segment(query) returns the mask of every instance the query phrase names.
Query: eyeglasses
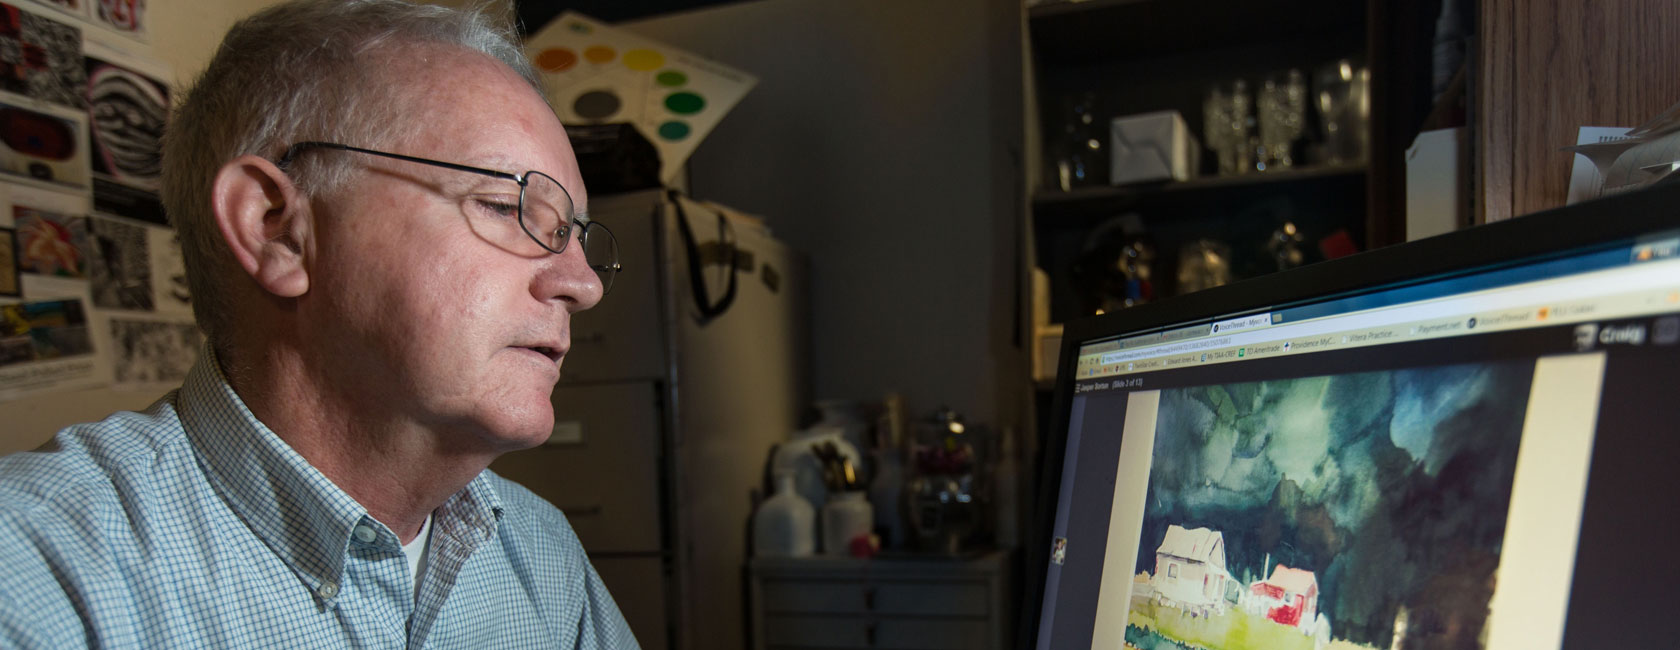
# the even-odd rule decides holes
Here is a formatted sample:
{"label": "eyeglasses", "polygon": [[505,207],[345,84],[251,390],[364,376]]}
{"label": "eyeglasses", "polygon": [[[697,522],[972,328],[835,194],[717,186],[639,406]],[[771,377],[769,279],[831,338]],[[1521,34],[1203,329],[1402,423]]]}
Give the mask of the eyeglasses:
{"label": "eyeglasses", "polygon": [[[515,252],[530,251],[522,242],[528,238],[549,253],[560,254],[566,250],[575,229],[587,263],[600,279],[604,295],[611,289],[615,276],[621,269],[616,238],[603,224],[591,221],[586,213],[576,213],[570,195],[554,178],[537,171],[527,171],[522,175],[328,142],[304,141],[291,145],[276,164],[284,170],[299,153],[311,149],[330,149],[361,153],[470,173],[513,182],[519,187],[516,196],[511,188],[477,188],[462,199],[462,211],[470,218],[485,225],[494,244]],[[520,226],[517,230],[509,226],[515,222]]]}

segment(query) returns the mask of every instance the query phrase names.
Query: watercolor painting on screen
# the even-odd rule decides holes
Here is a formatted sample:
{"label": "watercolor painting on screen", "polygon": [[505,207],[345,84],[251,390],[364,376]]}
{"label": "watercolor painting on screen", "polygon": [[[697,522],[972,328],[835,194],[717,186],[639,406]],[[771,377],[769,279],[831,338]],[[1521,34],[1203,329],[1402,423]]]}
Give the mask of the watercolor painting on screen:
{"label": "watercolor painting on screen", "polygon": [[1423,368],[1164,390],[1161,395],[1144,517],[1128,608],[1126,645],[1137,648],[1346,648],[1480,648],[1497,571],[1534,364],[1526,361]]}

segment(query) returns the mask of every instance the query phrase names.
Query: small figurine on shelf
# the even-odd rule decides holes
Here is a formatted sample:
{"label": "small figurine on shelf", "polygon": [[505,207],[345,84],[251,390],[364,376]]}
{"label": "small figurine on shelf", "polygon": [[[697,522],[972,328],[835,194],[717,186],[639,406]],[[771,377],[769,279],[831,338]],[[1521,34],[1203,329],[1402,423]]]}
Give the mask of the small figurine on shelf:
{"label": "small figurine on shelf", "polygon": [[1232,279],[1230,246],[1222,242],[1209,239],[1199,239],[1184,246],[1180,253],[1178,276],[1178,293],[1184,294],[1230,283]]}
{"label": "small figurine on shelf", "polygon": [[1293,222],[1286,221],[1276,230],[1272,234],[1267,243],[1267,248],[1276,265],[1276,270],[1281,271],[1301,266],[1304,260],[1304,253],[1302,249],[1304,238]]}
{"label": "small figurine on shelf", "polygon": [[1154,268],[1157,253],[1138,213],[1126,213],[1104,221],[1085,235],[1081,253],[1074,263],[1072,271],[1085,313],[1108,313],[1154,300]]}

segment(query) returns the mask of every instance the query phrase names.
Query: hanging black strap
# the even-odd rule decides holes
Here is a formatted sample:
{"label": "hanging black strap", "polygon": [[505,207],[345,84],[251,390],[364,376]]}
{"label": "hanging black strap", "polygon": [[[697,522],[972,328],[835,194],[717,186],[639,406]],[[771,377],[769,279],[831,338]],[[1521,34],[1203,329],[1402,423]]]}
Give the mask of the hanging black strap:
{"label": "hanging black strap", "polygon": [[[687,263],[692,291],[700,316],[699,321],[704,324],[726,311],[735,299],[737,288],[736,249],[731,242],[724,242],[725,258],[723,262],[728,276],[724,294],[713,304],[703,274],[704,258],[694,236],[681,200],[681,194],[676,190],[668,190],[668,197],[675,207],[679,229],[687,254]],[[719,234],[733,230],[727,219],[720,211],[717,215]]]}

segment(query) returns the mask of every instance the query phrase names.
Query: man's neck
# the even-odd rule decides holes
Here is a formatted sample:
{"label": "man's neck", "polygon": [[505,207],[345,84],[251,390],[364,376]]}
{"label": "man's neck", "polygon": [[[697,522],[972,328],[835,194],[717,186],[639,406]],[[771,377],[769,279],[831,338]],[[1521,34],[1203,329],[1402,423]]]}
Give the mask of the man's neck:
{"label": "man's neck", "polygon": [[254,415],[312,465],[369,511],[369,515],[389,527],[405,544],[414,538],[431,512],[480,474],[496,455],[449,449],[440,436],[415,422],[375,409],[356,407],[344,392],[326,384],[322,377],[308,372],[302,358],[277,345],[251,358],[232,353],[221,360],[230,384]]}

